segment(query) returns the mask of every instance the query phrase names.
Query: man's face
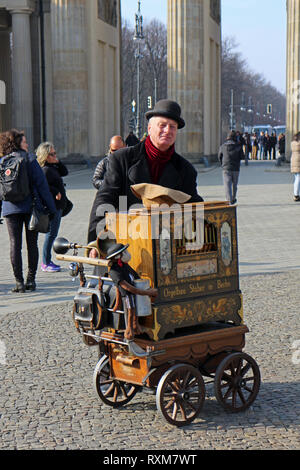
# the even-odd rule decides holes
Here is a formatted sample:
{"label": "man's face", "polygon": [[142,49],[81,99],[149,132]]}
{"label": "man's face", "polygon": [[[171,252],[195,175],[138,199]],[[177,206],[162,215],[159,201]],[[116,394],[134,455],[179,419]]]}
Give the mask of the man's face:
{"label": "man's face", "polygon": [[113,136],[110,142],[110,152],[112,153],[121,148],[125,147],[125,145],[123,141],[120,136],[115,136],[114,138]]}
{"label": "man's face", "polygon": [[169,118],[157,116],[158,117],[152,117],[149,122],[148,127],[148,133],[153,144],[157,148],[162,151],[166,151],[169,147],[175,143],[177,134],[178,126],[177,122]]}

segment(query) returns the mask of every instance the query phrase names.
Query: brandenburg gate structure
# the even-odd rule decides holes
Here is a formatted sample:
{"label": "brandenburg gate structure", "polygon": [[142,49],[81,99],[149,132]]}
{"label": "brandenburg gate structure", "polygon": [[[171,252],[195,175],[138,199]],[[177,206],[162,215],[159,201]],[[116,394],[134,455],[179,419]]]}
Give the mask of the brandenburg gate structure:
{"label": "brandenburg gate structure", "polygon": [[[0,96],[0,131],[13,127],[24,130],[33,150],[43,139],[53,141],[61,157],[79,159],[102,155],[106,152],[110,136],[121,132],[120,112],[121,94],[120,58],[121,42],[121,0],[0,0],[0,92],[5,91],[5,99]],[[187,126],[180,131],[176,145],[178,151],[194,161],[203,156],[209,157],[217,154],[221,135],[221,0],[166,0],[168,4],[168,98],[179,101]],[[286,0],[287,12],[287,112],[286,116],[287,136],[287,152],[290,147],[291,136],[300,130],[300,0]]]}

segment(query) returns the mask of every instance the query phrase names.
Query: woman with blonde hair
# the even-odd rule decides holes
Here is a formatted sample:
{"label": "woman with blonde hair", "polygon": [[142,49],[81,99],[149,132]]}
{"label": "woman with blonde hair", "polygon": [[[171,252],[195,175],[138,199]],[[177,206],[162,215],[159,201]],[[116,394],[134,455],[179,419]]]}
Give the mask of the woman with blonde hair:
{"label": "woman with blonde hair", "polygon": [[38,147],[36,151],[38,163],[40,164],[45,176],[57,210],[56,214],[50,222],[50,227],[49,231],[46,235],[43,247],[43,258],[41,266],[42,271],[47,272],[55,272],[60,271],[60,266],[53,263],[51,259],[51,252],[54,241],[57,236],[59,230],[63,209],[65,208],[67,200],[64,185],[62,178],[68,174],[68,170],[62,162],[58,160],[54,146],[51,142],[43,142]]}

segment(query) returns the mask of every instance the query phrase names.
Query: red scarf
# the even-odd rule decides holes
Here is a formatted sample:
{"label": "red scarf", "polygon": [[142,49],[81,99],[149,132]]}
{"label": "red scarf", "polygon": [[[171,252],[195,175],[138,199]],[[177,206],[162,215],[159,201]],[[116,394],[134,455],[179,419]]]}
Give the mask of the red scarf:
{"label": "red scarf", "polygon": [[166,164],[170,160],[172,156],[175,151],[175,145],[173,144],[170,148],[165,151],[161,151],[154,146],[151,141],[149,135],[145,141],[145,146],[147,158],[148,163],[151,176],[151,181],[153,184],[157,184],[164,169]]}
{"label": "red scarf", "polygon": [[117,261],[117,264],[121,267],[125,266],[123,265],[128,265],[128,263],[123,262],[123,260],[122,262],[120,257]]}

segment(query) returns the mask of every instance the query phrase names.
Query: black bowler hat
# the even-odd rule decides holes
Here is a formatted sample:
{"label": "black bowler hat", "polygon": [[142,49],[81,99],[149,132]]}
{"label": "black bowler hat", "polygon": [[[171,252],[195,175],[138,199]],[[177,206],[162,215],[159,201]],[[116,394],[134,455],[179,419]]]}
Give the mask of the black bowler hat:
{"label": "black bowler hat", "polygon": [[106,259],[110,259],[116,256],[124,251],[128,248],[129,244],[124,245],[120,243],[116,243],[116,244],[111,245],[107,251],[107,254]]}
{"label": "black bowler hat", "polygon": [[185,121],[181,117],[181,108],[177,102],[166,99],[158,101],[153,109],[145,113],[146,117],[148,121],[151,117],[157,116],[161,116],[166,117],[172,119],[178,123],[178,129],[182,129],[185,125]]}

